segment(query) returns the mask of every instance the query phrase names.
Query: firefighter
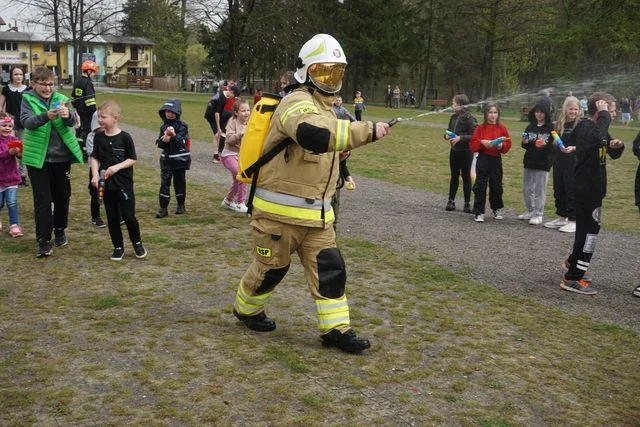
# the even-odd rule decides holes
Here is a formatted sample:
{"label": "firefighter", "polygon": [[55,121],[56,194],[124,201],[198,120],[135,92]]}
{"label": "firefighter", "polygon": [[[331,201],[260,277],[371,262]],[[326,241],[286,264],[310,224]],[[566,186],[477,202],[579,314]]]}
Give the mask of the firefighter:
{"label": "firefighter", "polygon": [[85,140],[87,135],[91,132],[91,122],[93,115],[96,111],[96,104],[95,91],[92,79],[97,74],[99,67],[94,61],[86,60],[81,64],[82,75],[75,83],[72,91],[73,105],[80,117],[80,133],[78,136]]}
{"label": "firefighter", "polygon": [[339,153],[376,141],[390,132],[388,123],[352,122],[338,119],[332,109],[333,100],[341,88],[344,72],[347,62],[342,47],[331,35],[317,34],[302,46],[296,63],[295,82],[288,95],[282,99],[272,117],[262,153],[266,152],[288,137],[292,142],[260,170],[253,201],[252,229],[253,239],[253,262],[240,280],[234,304],[234,315],[251,330],[265,332],[274,330],[277,324],[265,314],[264,307],[269,297],[288,271],[292,253],[296,252],[301,260],[310,292],[316,303],[317,319],[323,345],[336,347],[346,352],[357,353],[370,347],[368,339],[357,336],[350,326],[349,309],[345,293],[346,275],[345,263],[336,244],[333,224],[334,214],[331,205],[339,172]]}

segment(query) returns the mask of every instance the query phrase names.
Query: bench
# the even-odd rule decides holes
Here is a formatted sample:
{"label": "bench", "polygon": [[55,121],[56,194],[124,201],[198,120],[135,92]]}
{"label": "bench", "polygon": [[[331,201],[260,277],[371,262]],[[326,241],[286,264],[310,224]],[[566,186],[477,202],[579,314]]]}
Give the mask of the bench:
{"label": "bench", "polygon": [[432,110],[434,110],[438,107],[447,107],[449,100],[445,99],[432,99],[427,101],[427,102],[432,108]]}

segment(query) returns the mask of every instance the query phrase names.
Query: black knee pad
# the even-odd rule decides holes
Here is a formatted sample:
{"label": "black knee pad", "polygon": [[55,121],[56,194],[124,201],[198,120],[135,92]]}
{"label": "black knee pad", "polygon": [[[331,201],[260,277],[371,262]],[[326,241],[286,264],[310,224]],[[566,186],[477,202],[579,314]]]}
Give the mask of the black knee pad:
{"label": "black knee pad", "polygon": [[328,298],[338,298],[343,295],[346,283],[346,269],[344,261],[338,248],[322,249],[317,256],[317,260],[319,280],[319,294]]}
{"label": "black knee pad", "polygon": [[256,290],[256,294],[263,294],[272,291],[282,280],[284,278],[290,267],[290,265],[281,268],[268,270],[265,274],[265,276],[261,284]]}

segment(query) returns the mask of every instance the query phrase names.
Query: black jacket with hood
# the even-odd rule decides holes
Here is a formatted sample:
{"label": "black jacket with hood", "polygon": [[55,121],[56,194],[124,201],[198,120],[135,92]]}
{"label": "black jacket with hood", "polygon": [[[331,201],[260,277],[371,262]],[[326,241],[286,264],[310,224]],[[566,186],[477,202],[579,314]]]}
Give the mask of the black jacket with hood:
{"label": "black jacket with hood", "polygon": [[[554,129],[547,103],[541,101],[532,108],[528,114],[529,124],[525,130],[526,136],[523,136],[521,145],[525,152],[523,160],[524,168],[529,169],[550,171],[552,166],[555,161],[556,153],[554,146],[554,141],[551,132]],[[535,115],[535,111],[542,111],[545,115],[545,119],[544,124],[538,125]]]}
{"label": "black jacket with hood", "polygon": [[458,113],[454,113],[449,120],[448,129],[454,133],[460,136],[459,142],[452,147],[451,150],[456,151],[470,151],[469,143],[476,127],[477,127],[477,122],[471,113],[466,110],[463,110]]}
{"label": "black jacket with hood", "polygon": [[[159,110],[159,114],[163,121],[160,130],[159,138],[156,141],[157,147],[163,150],[160,156],[160,168],[172,170],[177,169],[189,169],[191,162],[191,156],[187,144],[189,137],[187,124],[180,120],[181,112],[181,105],[179,100],[175,99],[171,99],[164,103]],[[166,130],[170,126],[174,128],[176,136],[172,136],[168,142],[163,142],[162,138]],[[177,115],[175,119],[169,120],[166,116],[165,111],[172,112]]]}

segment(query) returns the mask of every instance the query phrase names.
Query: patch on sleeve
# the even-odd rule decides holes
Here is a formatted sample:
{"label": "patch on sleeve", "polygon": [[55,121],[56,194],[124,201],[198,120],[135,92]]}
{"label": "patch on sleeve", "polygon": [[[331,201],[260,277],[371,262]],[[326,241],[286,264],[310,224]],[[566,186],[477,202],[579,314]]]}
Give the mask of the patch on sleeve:
{"label": "patch on sleeve", "polygon": [[586,236],[585,243],[583,248],[583,252],[585,253],[589,253],[593,254],[595,250],[597,235],[595,234],[587,234]]}
{"label": "patch on sleeve", "polygon": [[263,257],[270,258],[272,257],[272,252],[270,248],[260,247],[261,246],[256,246],[256,251],[258,255]]}

